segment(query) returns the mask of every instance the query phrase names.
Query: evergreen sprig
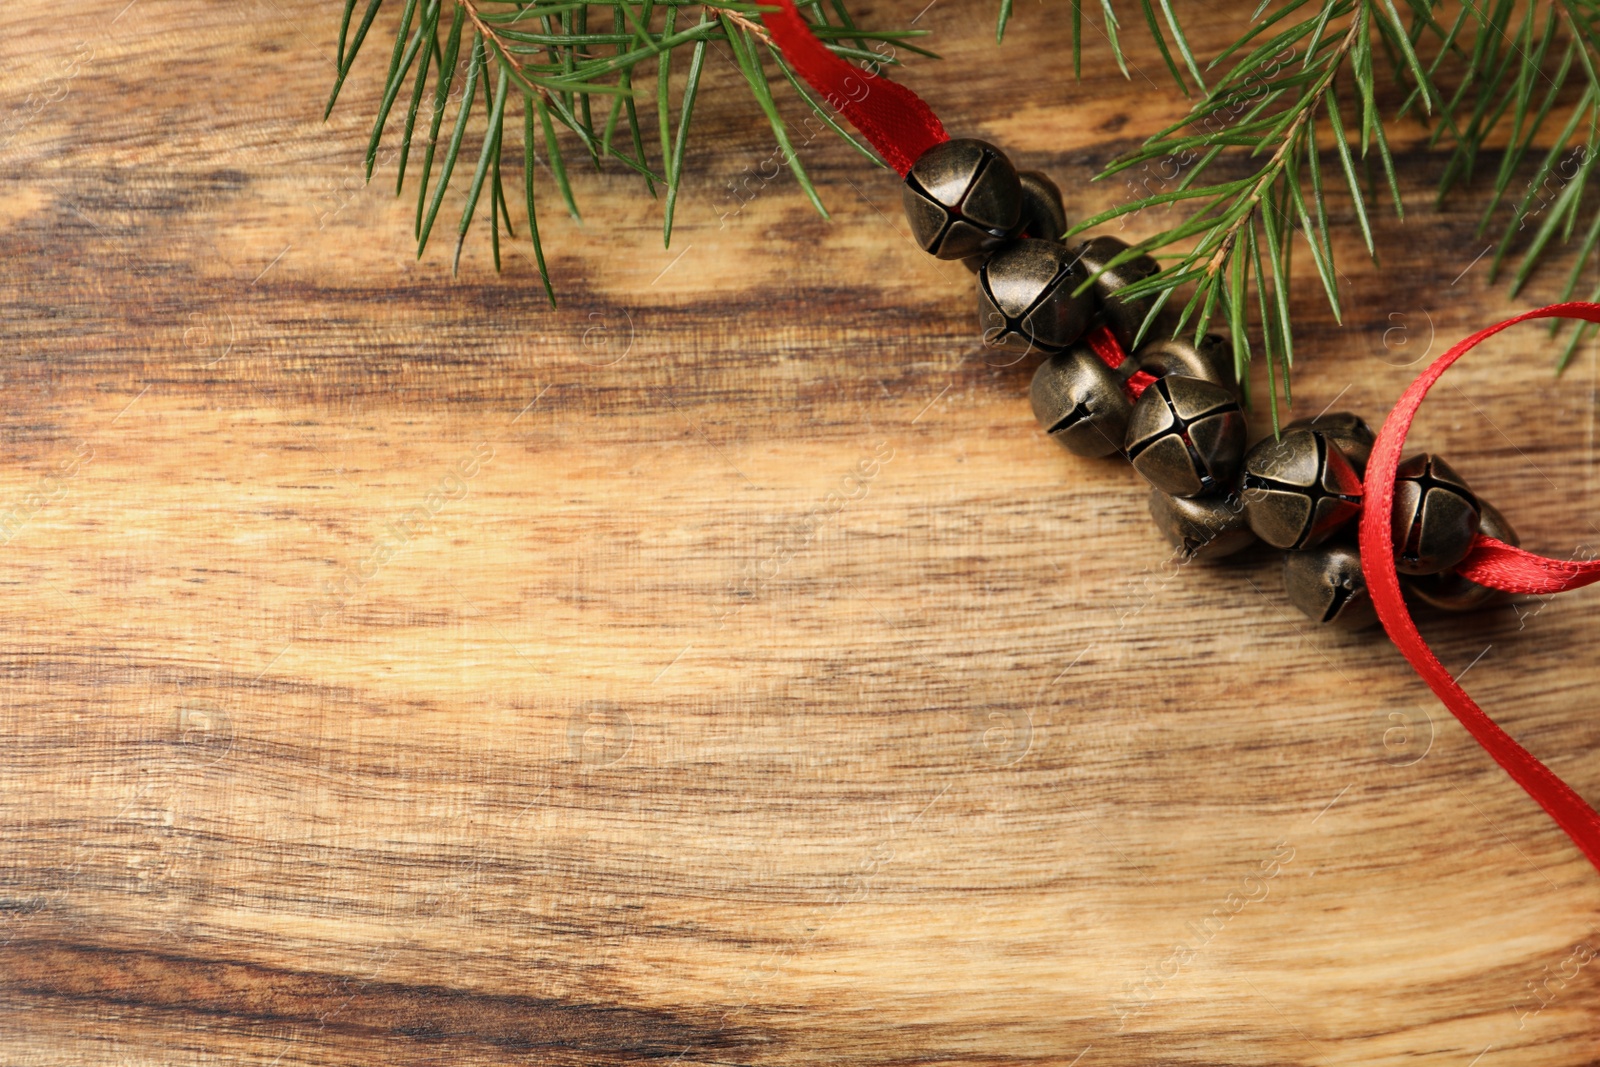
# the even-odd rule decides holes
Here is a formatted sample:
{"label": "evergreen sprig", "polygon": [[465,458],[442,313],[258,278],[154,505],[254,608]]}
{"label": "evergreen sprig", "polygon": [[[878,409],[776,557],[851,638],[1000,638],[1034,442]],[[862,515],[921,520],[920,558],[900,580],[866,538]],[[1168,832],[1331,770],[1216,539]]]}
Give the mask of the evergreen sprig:
{"label": "evergreen sprig", "polygon": [[[365,176],[370,182],[393,109],[409,84],[397,156],[396,195],[402,192],[414,146],[421,155],[414,229],[419,259],[425,250],[473,126],[482,123],[477,156],[456,235],[455,264],[486,186],[491,242],[496,270],[500,269],[499,229],[514,234],[500,168],[512,96],[521,112],[523,191],[530,236],[547,296],[555,302],[538,228],[534,173],[542,158],[572,217],[579,217],[559,127],[571,132],[595,168],[608,158],[640,175],[651,196],[664,191],[663,236],[669,243],[693,114],[711,43],[723,41],[766,117],[789,169],[820,212],[827,213],[792,145],[785,120],[774,102],[769,72],[777,70],[826,125],[854,143],[790,69],[758,23],[759,4],[732,0],[403,0],[381,99],[365,154]],[[896,64],[901,51],[933,56],[910,43],[921,31],[873,31],[854,25],[841,0],[806,2],[815,35],[842,57],[874,68]],[[324,115],[331,112],[384,1],[368,0],[352,32],[357,0],[345,0],[338,36],[335,82]],[[674,56],[687,49],[687,73],[674,103],[671,85]],[[653,155],[647,148],[645,128],[653,122],[659,143]],[[482,94],[482,120],[473,115]]]}
{"label": "evergreen sprig", "polygon": [[[1336,319],[1342,315],[1329,216],[1329,191],[1337,186],[1346,197],[1368,253],[1378,261],[1370,217],[1372,201],[1387,198],[1402,219],[1404,210],[1386,130],[1409,116],[1432,126],[1429,144],[1449,148],[1438,198],[1472,181],[1482,159],[1501,144],[1479,233],[1502,221],[1490,266],[1491,280],[1519,253],[1510,289],[1515,294],[1556,245],[1569,245],[1573,258],[1561,299],[1571,298],[1600,241],[1600,214],[1584,197],[1600,131],[1600,17],[1592,0],[1490,0],[1485,4],[1395,0],[1262,0],[1241,37],[1204,67],[1214,79],[1209,87],[1192,68],[1186,74],[1171,57],[1166,33],[1187,63],[1189,50],[1167,5],[1163,30],[1147,0],[1140,0],[1148,27],[1180,88],[1200,93],[1187,116],[1107,167],[1099,179],[1121,176],[1136,192],[1127,202],[1077,224],[1068,235],[1163,205],[1180,205],[1182,220],[1135,244],[1110,266],[1149,251],[1168,263],[1128,292],[1157,294],[1160,310],[1187,284],[1194,287],[1176,322],[1199,338],[1219,314],[1229,327],[1240,381],[1253,353],[1265,356],[1275,429],[1280,395],[1287,403],[1294,347],[1288,300],[1292,248],[1303,240]],[[1122,64],[1111,0],[1101,0],[1106,36]],[[1387,115],[1380,105],[1379,68],[1396,89]],[[1557,363],[1563,367],[1590,326],[1574,331]],[[1073,0],[1075,52],[1082,0]],[[1580,240],[1570,244],[1581,217],[1589,222]]]}
{"label": "evergreen sprig", "polygon": [[[1192,284],[1176,322],[1200,336],[1219,315],[1230,329],[1241,382],[1249,359],[1265,356],[1274,423],[1280,397],[1288,401],[1295,340],[1289,315],[1292,250],[1303,241],[1336,319],[1342,316],[1329,202],[1342,198],[1375,262],[1371,204],[1385,198],[1404,217],[1388,134],[1409,118],[1428,125],[1431,145],[1446,152],[1439,199],[1493,171],[1478,231],[1499,227],[1489,265],[1492,278],[1510,268],[1513,294],[1560,248],[1571,256],[1561,299],[1577,295],[1584,268],[1600,251],[1600,212],[1587,193],[1600,133],[1600,2],[1586,0],[1261,0],[1236,41],[1208,60],[1196,55],[1169,0],[1137,0],[1137,13],[1177,86],[1194,100],[1188,115],[1109,166],[1098,178],[1121,177],[1135,192],[1125,203],[1081,222],[1066,235],[1173,204],[1180,220],[1134,245],[1119,261],[1148,251],[1167,263],[1133,291],[1158,294],[1158,310]],[[651,195],[664,195],[663,236],[669,242],[708,50],[722,43],[772,128],[779,152],[808,198],[823,210],[779,110],[769,72],[776,70],[824,124],[869,156],[796,77],[761,29],[759,2],[732,0],[397,0],[402,7],[364,163],[370,181],[393,110],[401,106],[395,192],[402,192],[414,146],[421,157],[414,230],[422,256],[466,145],[479,146],[456,236],[456,262],[485,189],[496,269],[501,228],[514,233],[501,171],[506,125],[520,109],[524,198],[532,244],[547,294],[555,302],[538,230],[534,172],[542,161],[571,215],[579,216],[566,158],[573,140],[595,168],[608,158],[638,174]],[[919,31],[870,31],[853,23],[842,0],[806,0],[802,5],[816,35],[838,54],[871,70],[895,64],[903,52],[933,55],[911,43]],[[1080,71],[1085,22],[1093,24],[1127,75],[1117,0],[1071,1],[1074,71]],[[383,3],[344,0],[330,112]],[[1563,366],[1593,326],[1574,330],[1558,362]],[[1001,0],[995,37],[1004,39],[1013,0]]]}

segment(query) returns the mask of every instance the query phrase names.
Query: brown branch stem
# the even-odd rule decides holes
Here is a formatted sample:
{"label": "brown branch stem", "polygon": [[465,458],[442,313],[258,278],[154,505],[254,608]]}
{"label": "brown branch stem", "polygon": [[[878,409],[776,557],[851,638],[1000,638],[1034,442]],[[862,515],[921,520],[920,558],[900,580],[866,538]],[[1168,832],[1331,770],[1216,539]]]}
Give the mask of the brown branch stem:
{"label": "brown branch stem", "polygon": [[1284,131],[1282,143],[1264,167],[1261,175],[1244,200],[1248,207],[1228,228],[1205,269],[1206,278],[1214,277],[1225,263],[1237,240],[1239,231],[1252,220],[1266,192],[1276,180],[1287,157],[1303,127],[1312,119],[1324,92],[1358,38],[1364,20],[1353,15],[1351,24],[1340,44],[1329,57],[1327,69],[1315,86],[1304,98],[1307,103]]}

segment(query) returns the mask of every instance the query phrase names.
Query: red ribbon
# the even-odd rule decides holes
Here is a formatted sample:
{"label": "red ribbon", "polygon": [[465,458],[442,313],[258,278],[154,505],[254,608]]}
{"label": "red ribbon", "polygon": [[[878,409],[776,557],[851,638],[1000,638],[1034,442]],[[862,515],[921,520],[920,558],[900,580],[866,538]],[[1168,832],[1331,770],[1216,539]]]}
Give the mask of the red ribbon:
{"label": "red ribbon", "polygon": [[1456,568],[1456,572],[1478,584],[1513,593],[1553,594],[1588,585],[1600,579],[1596,561],[1572,561],[1547,558],[1480,534],[1467,558]]}
{"label": "red ribbon", "polygon": [[[1555,820],[1600,871],[1600,814],[1487,716],[1437,660],[1415,626],[1400,591],[1391,526],[1395,478],[1407,431],[1428,390],[1451,365],[1479,342],[1516,323],[1532,319],[1562,317],[1600,323],[1600,303],[1570,302],[1531,311],[1479,331],[1444,354],[1405,391],[1380,431],[1366,470],[1360,540],[1364,571],[1379,618],[1397,647],[1467,730],[1517,783]],[[918,96],[899,85],[849,65],[820,44],[799,15],[792,0],[773,0],[779,8],[762,16],[773,41],[793,67],[864,135],[881,156],[903,177],[924,150],[949,139],[937,117]],[[1457,573],[1479,584],[1515,593],[1555,593],[1600,581],[1600,561],[1565,561],[1539,556],[1480,534]],[[1128,358],[1109,331],[1101,325],[1085,336],[1090,347],[1113,371]],[[1140,370],[1124,386],[1134,400],[1154,378]]]}
{"label": "red ribbon", "polygon": [[[1129,358],[1112,332],[1103,323],[1088,331],[1084,337],[1084,341],[1096,355],[1113,371],[1118,370]],[[1123,388],[1130,401],[1136,402],[1148,387],[1155,382],[1156,377],[1143,370],[1136,370],[1124,383]]]}
{"label": "red ribbon", "polygon": [[[1408,429],[1428,391],[1447,369],[1481,341],[1519,322],[1543,318],[1579,318],[1600,324],[1600,303],[1570,302],[1533,310],[1479,331],[1453,347],[1430,366],[1401,396],[1377,437],[1364,478],[1364,509],[1360,524],[1360,546],[1364,572],[1377,613],[1392,640],[1433,691],[1496,762],[1558,823],[1595,867],[1600,870],[1600,815],[1563,781],[1495,724],[1459,685],[1438,660],[1420,634],[1402,598],[1396,566],[1392,524],[1395,476]],[[1600,581],[1600,561],[1562,561],[1539,556],[1480,534],[1471,553],[1456,571],[1471,581],[1512,593],[1554,593]]]}
{"label": "red ribbon", "polygon": [[885,161],[904,177],[924,151],[950,139],[936,115],[921,98],[901,85],[855,67],[831,52],[815,37],[790,0],[771,0],[779,8],[761,16],[772,40],[789,64],[860,132]]}

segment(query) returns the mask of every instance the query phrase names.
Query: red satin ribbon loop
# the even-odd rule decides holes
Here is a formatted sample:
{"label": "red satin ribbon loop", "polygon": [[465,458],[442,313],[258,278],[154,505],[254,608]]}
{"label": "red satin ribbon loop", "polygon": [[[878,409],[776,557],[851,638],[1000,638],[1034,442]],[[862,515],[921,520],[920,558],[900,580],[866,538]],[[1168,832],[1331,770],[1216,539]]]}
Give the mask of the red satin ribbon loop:
{"label": "red satin ribbon loop", "polygon": [[[1418,631],[1401,595],[1391,528],[1396,474],[1408,429],[1429,390],[1449,367],[1483,340],[1515,324],[1534,318],[1578,318],[1600,324],[1600,303],[1570,302],[1534,310],[1488,327],[1463,340],[1434,362],[1402,395],[1378,435],[1364,478],[1364,509],[1360,524],[1360,545],[1364,572],[1378,616],[1397,647],[1452,713],[1505,771],[1561,826],[1596,869],[1600,871],[1600,814],[1487,716],[1440,663]],[[1482,584],[1517,592],[1557,592],[1600,580],[1600,563],[1554,560],[1482,536],[1458,572]]]}
{"label": "red satin ribbon loop", "polygon": [[950,139],[938,118],[923,100],[905,87],[853,66],[827,49],[813,34],[790,0],[772,0],[779,10],[764,13],[762,19],[772,39],[790,65],[833,107],[843,114],[892,168],[904,177],[925,150]]}

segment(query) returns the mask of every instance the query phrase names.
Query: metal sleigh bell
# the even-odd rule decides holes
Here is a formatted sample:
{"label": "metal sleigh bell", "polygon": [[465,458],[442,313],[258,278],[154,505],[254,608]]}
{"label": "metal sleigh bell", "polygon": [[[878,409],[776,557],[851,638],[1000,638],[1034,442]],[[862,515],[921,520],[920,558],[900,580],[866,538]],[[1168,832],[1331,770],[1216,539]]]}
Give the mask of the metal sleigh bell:
{"label": "metal sleigh bell", "polygon": [[1124,393],[1121,380],[1085,345],[1080,344],[1053,355],[1039,366],[1034,375],[1030,389],[1032,407],[1040,425],[1051,438],[1075,454],[1088,457],[1104,456],[1118,451],[1123,443],[1132,406]]}
{"label": "metal sleigh bell", "polygon": [[1362,481],[1342,452],[1319,431],[1301,429],[1288,432],[1280,439],[1267,438],[1253,447],[1245,459],[1242,492],[1251,529],[1266,543],[1282,549],[1306,549],[1323,542],[1361,511]]}
{"label": "metal sleigh bell", "polygon": [[1202,379],[1175,375],[1159,379],[1145,390],[1130,416],[1125,446],[1134,468],[1154,487],[1177,497],[1194,497],[1222,488],[1232,479],[1244,449],[1245,421],[1232,391]]}
{"label": "metal sleigh bell", "polygon": [[1242,501],[1233,495],[1223,494],[1193,498],[1179,498],[1152,488],[1149,503],[1149,510],[1159,530],[1168,542],[1177,548],[1185,560],[1205,560],[1218,559],[1240,551],[1256,541],[1256,536],[1248,527]]}
{"label": "metal sleigh bell", "polygon": [[1429,453],[1419,453],[1403,461],[1397,469],[1392,525],[1394,541],[1397,547],[1396,567],[1399,572],[1412,575],[1436,574],[1451,569],[1466,556],[1479,529],[1480,505],[1463,478],[1440,458]]}
{"label": "metal sleigh bell", "polygon": [[979,271],[979,313],[984,343],[988,348],[1006,350],[1021,355],[1037,350],[1057,351],[1079,339],[1094,308],[1089,294],[1073,295],[1084,279],[1067,248],[1055,241],[1025,238],[994,254]]}
{"label": "metal sleigh bell", "polygon": [[1021,193],[1021,210],[1018,226],[1020,235],[1059,241],[1068,229],[1068,221],[1060,189],[1049,176],[1039,171],[1023,171],[1018,174]]}
{"label": "metal sleigh bell", "polygon": [[1292,603],[1314,621],[1340,629],[1357,630],[1373,625],[1378,619],[1361,565],[1359,551],[1354,545],[1330,544],[1306,551],[1287,553],[1284,563],[1284,581],[1287,594]]}
{"label": "metal sleigh bell", "polygon": [[[1507,595],[1498,590],[1480,585],[1452,571],[1445,573],[1405,577],[1402,584],[1406,590],[1424,603],[1443,610],[1461,612],[1475,610],[1504,599]],[[1514,547],[1520,544],[1519,536],[1507,519],[1492,505],[1479,500],[1480,532]]]}
{"label": "metal sleigh bell", "polygon": [[1017,173],[1008,158],[997,147],[978,139],[957,139],[939,143],[922,154],[908,172],[902,192],[903,204],[917,244],[940,259],[965,259],[1000,246],[1015,229],[1022,214],[1022,189]]}

